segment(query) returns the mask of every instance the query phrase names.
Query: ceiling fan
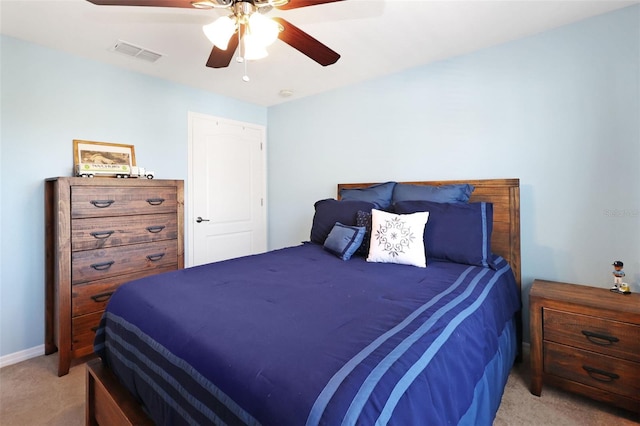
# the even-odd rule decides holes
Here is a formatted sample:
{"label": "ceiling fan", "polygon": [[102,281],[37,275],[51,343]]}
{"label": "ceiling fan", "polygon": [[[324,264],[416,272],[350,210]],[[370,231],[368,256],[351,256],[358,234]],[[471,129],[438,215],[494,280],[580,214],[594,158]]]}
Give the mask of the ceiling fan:
{"label": "ceiling fan", "polygon": [[203,27],[204,34],[215,44],[205,66],[213,68],[223,68],[228,66],[236,51],[240,45],[238,61],[258,59],[267,55],[265,47],[277,38],[324,66],[331,65],[339,59],[340,55],[299,28],[282,18],[276,17],[270,19],[263,15],[274,8],[286,10],[334,2],[344,0],[86,0],[92,3],[98,5],[167,7],[207,9],[227,9],[230,13]]}

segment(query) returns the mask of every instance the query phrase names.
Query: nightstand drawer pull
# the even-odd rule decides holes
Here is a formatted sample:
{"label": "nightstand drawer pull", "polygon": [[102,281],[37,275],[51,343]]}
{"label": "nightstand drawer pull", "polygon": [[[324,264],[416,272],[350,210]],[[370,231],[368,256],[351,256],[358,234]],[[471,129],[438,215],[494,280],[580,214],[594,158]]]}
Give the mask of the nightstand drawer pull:
{"label": "nightstand drawer pull", "polygon": [[596,333],[584,330],[582,330],[582,334],[584,334],[589,341],[595,344],[603,346],[608,346],[614,343],[619,341],[619,339],[615,337]]}
{"label": "nightstand drawer pull", "polygon": [[146,230],[152,233],[158,233],[162,231],[165,227],[166,226],[150,226],[146,228]]}
{"label": "nightstand drawer pull", "polygon": [[111,236],[115,231],[111,230],[107,230],[109,231],[101,231],[91,232],[90,235],[97,239],[105,239]]}
{"label": "nightstand drawer pull", "polygon": [[147,259],[151,261],[158,261],[166,254],[164,253],[156,253],[158,254],[147,255]]}
{"label": "nightstand drawer pull", "polygon": [[611,382],[621,377],[617,374],[613,373],[583,365],[583,369],[589,374],[589,376],[595,380],[602,382]]}
{"label": "nightstand drawer pull", "polygon": [[146,200],[149,204],[155,206],[160,205],[166,200],[163,198],[151,198]]}
{"label": "nightstand drawer pull", "polygon": [[96,207],[99,208],[106,208],[112,205],[115,201],[116,200],[91,200],[90,203]]}
{"label": "nightstand drawer pull", "polygon": [[99,263],[93,264],[92,264],[89,266],[95,270],[96,270],[100,271],[109,269],[115,262],[116,261],[110,261],[106,262]]}
{"label": "nightstand drawer pull", "polygon": [[113,293],[113,291],[109,291],[111,292],[100,293],[95,295],[90,296],[93,301],[94,299],[94,302],[99,303],[104,302],[110,299],[110,298]]}

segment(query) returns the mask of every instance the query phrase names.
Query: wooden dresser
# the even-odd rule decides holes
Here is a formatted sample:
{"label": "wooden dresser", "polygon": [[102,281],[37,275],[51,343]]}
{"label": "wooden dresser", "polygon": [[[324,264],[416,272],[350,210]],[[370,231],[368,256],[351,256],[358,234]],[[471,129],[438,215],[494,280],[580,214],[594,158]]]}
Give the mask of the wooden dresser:
{"label": "wooden dresser", "polygon": [[531,364],[532,370],[531,392],[540,397],[543,382],[636,412],[640,412],[640,294],[625,295],[612,293],[608,289],[547,281],[535,280],[531,289],[530,298]]}
{"label": "wooden dresser", "polygon": [[118,286],[131,280],[184,267],[183,218],[184,205],[183,194],[183,181],[135,179],[58,177],[45,180],[45,353],[50,354],[58,350],[58,376],[67,374],[73,359],[92,354],[94,334],[108,300]]}

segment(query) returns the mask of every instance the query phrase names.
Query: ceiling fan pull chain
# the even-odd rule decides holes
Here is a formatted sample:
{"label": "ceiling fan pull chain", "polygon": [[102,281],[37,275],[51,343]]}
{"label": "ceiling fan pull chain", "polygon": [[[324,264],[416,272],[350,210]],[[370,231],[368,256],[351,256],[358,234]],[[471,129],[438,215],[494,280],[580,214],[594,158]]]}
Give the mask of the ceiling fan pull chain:
{"label": "ceiling fan pull chain", "polygon": [[238,42],[239,46],[238,53],[237,62],[243,63],[244,67],[244,74],[242,78],[243,82],[249,82],[250,79],[247,73],[247,61],[245,57],[246,55],[246,48],[244,45],[242,38],[244,38],[244,32],[239,27],[238,32]]}
{"label": "ceiling fan pull chain", "polygon": [[238,55],[236,59],[236,62],[241,63],[244,61],[244,49],[243,44],[241,38],[241,27],[239,26],[237,34],[238,34],[238,43],[239,47],[238,51]]}

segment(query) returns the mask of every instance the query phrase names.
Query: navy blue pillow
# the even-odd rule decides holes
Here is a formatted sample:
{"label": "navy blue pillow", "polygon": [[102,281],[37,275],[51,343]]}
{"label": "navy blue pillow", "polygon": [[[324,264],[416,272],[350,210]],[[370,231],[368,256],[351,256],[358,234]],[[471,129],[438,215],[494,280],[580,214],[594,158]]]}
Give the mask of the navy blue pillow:
{"label": "navy blue pillow", "polygon": [[324,243],[324,248],[345,261],[350,259],[362,243],[365,231],[365,227],[349,226],[337,222],[330,232]]}
{"label": "navy blue pillow", "polygon": [[387,182],[385,183],[379,184],[363,188],[358,188],[342,189],[340,192],[340,196],[342,200],[357,200],[375,203],[379,209],[388,209],[392,204],[392,195],[396,182]]}
{"label": "navy blue pillow", "polygon": [[350,226],[356,226],[356,220],[357,212],[361,210],[370,212],[372,208],[376,208],[374,203],[363,201],[354,201],[344,200],[326,199],[317,201],[314,205],[315,209],[311,231],[310,240],[315,243],[323,244],[334,226],[337,222]]}
{"label": "navy blue pillow", "polygon": [[401,201],[413,201],[417,200],[430,201],[442,203],[467,203],[475,187],[469,184],[456,184],[436,186],[434,185],[419,185],[398,183],[394,188],[392,199],[394,204]]}
{"label": "navy blue pillow", "polygon": [[429,218],[425,230],[424,240],[427,259],[441,260],[486,267],[494,267],[491,249],[491,239],[493,224],[493,204],[484,202],[463,204],[459,203],[439,203],[427,201],[401,201],[394,205],[396,213],[403,214],[425,211],[429,211]]}

